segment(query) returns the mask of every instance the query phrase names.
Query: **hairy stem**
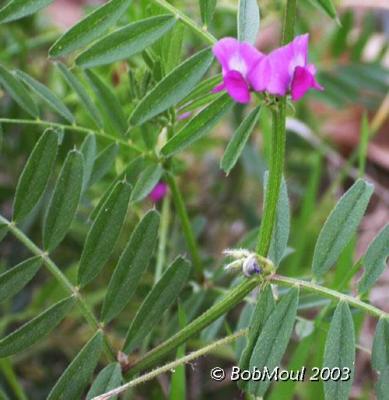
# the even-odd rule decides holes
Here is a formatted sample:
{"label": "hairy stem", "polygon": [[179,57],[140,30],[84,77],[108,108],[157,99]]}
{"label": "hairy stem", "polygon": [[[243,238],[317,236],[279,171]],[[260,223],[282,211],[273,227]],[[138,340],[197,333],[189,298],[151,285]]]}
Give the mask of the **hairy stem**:
{"label": "hairy stem", "polygon": [[227,293],[223,300],[215,304],[205,312],[186,326],[186,327],[177,333],[160,345],[145,354],[143,358],[133,365],[126,375],[129,377],[156,364],[174,350],[180,345],[186,342],[189,338],[198,333],[243,300],[247,294],[253,290],[261,282],[256,278],[252,278],[244,281]]}
{"label": "hairy stem", "polygon": [[179,216],[185,238],[192,260],[198,280],[201,282],[203,281],[203,268],[201,259],[199,251],[194,234],[189,218],[185,204],[178,186],[174,177],[170,172],[166,174],[167,179],[172,195],[176,210]]}
{"label": "hairy stem", "polygon": [[130,388],[140,384],[146,383],[148,381],[153,379],[159,375],[163,373],[171,371],[181,365],[186,364],[193,360],[213,351],[217,347],[225,345],[230,343],[234,341],[238,338],[247,334],[248,329],[244,329],[237,332],[224,338],[214,342],[209,345],[202,348],[187,355],[172,362],[166,364],[152,371],[132,380],[125,384],[104,394],[97,396],[91,400],[107,400],[114,396],[124,392]]}
{"label": "hairy stem", "polygon": [[278,275],[274,275],[269,279],[274,283],[281,286],[292,287],[298,287],[304,290],[315,293],[324,297],[338,301],[342,301],[346,302],[350,305],[368,314],[378,318],[388,318],[389,314],[375,307],[356,298],[322,286],[314,283],[293,278]]}
{"label": "hairy stem", "polygon": [[[35,255],[41,257],[46,268],[69,294],[75,296],[78,305],[81,312],[88,324],[92,329],[94,331],[103,329],[77,288],[69,280],[62,272],[59,268],[51,259],[47,253],[42,250],[33,242],[16,226],[14,222],[11,222],[0,215],[0,222],[6,224],[10,232]],[[111,361],[115,360],[115,354],[109,343],[105,335],[104,340],[105,351],[108,358]]]}
{"label": "hairy stem", "polygon": [[62,129],[66,131],[70,131],[77,132],[85,134],[93,134],[104,138],[120,144],[134,151],[139,154],[143,154],[144,150],[127,140],[117,137],[111,135],[102,130],[98,131],[84,127],[76,125],[70,125],[36,119],[37,120],[23,119],[18,119],[0,118],[0,123],[5,124],[33,125],[37,126],[57,128]]}
{"label": "hairy stem", "polygon": [[151,0],[155,3],[169,12],[175,15],[178,20],[180,20],[194,32],[198,34],[198,36],[202,38],[209,44],[213,44],[218,40],[214,36],[203,27],[200,26],[190,18],[183,13],[165,0]]}

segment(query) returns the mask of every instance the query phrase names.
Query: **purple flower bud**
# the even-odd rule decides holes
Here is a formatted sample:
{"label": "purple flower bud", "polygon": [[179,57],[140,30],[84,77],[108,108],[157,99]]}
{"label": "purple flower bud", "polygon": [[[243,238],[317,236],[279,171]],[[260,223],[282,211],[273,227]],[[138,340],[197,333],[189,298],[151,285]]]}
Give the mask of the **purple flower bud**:
{"label": "purple flower bud", "polygon": [[167,184],[163,182],[159,182],[153,189],[149,195],[150,200],[155,203],[156,203],[163,199],[165,196],[167,192]]}
{"label": "purple flower bud", "polygon": [[254,275],[255,274],[259,274],[261,271],[261,269],[255,256],[251,256],[244,260],[242,269],[245,276],[250,277]]}

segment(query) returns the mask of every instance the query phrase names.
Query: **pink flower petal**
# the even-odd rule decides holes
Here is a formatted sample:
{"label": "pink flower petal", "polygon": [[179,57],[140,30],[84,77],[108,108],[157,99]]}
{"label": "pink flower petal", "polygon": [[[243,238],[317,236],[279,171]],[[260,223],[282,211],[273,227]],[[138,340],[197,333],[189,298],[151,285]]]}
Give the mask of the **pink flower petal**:
{"label": "pink flower petal", "polygon": [[223,81],[222,83],[216,86],[212,89],[212,93],[217,93],[222,91],[225,90],[225,85]]}
{"label": "pink flower petal", "polygon": [[213,46],[213,53],[221,65],[223,70],[223,74],[226,74],[229,70],[229,63],[231,58],[234,54],[239,53],[239,48],[240,44],[237,40],[233,38],[228,37],[220,40]]}
{"label": "pink flower petal", "polygon": [[149,195],[150,200],[155,203],[156,203],[163,199],[165,196],[167,192],[167,184],[163,182],[159,182],[153,189],[151,193]]}
{"label": "pink flower petal", "polygon": [[312,89],[323,90],[323,89],[316,81],[314,75],[310,72],[308,68],[298,66],[296,67],[291,87],[292,100],[297,101],[301,99],[309,89],[314,88]]}
{"label": "pink flower petal", "polygon": [[224,81],[226,89],[229,94],[236,102],[244,104],[250,102],[250,98],[251,98],[248,85],[244,78],[239,72],[235,71],[230,71],[225,75]]}
{"label": "pink flower petal", "polygon": [[267,57],[264,57],[253,67],[248,76],[248,80],[255,91],[260,92],[265,91],[269,84],[271,77],[271,65]]}

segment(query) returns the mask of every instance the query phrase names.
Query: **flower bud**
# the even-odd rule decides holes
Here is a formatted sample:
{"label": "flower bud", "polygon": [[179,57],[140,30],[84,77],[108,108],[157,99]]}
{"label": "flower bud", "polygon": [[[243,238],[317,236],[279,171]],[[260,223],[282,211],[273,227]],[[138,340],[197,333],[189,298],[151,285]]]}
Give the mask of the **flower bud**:
{"label": "flower bud", "polygon": [[258,263],[257,258],[253,255],[245,259],[242,269],[245,276],[250,277],[261,272],[261,269]]}

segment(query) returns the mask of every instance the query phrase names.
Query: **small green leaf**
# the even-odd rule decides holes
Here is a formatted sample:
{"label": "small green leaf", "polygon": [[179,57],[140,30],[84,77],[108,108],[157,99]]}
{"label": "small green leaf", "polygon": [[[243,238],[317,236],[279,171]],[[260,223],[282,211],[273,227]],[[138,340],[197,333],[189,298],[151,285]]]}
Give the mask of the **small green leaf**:
{"label": "small green leaf", "polygon": [[260,13],[258,5],[256,0],[239,0],[238,17],[238,40],[241,42],[246,42],[254,44],[259,30],[260,24]]}
{"label": "small green leaf", "polygon": [[81,82],[79,78],[74,74],[62,63],[58,62],[56,65],[61,73],[68,84],[78,96],[81,102],[98,128],[103,128],[103,123],[100,114],[97,108],[91,99],[88,93]]}
{"label": "small green leaf", "polygon": [[92,171],[89,181],[89,187],[96,183],[100,181],[109,171],[114,163],[119,150],[119,146],[115,143],[108,146],[99,153],[95,159],[94,165]]}
{"label": "small green leaf", "polygon": [[354,184],[342,197],[332,211],[321,230],[315,248],[312,267],[314,275],[319,278],[324,274],[335,264],[343,249],[349,242],[355,233],[363,217],[373,191],[373,185],[359,179]]}
{"label": "small green leaf", "polygon": [[78,275],[78,284],[83,287],[97,276],[101,271],[104,265],[110,257],[119,235],[127,213],[128,206],[131,190],[130,186],[124,182],[119,182],[114,189],[97,216],[89,231],[83,251],[81,256]]}
{"label": "small green leaf", "polygon": [[[240,358],[239,363],[239,367],[243,370],[248,369],[251,356],[254,348],[257,342],[259,336],[265,323],[274,310],[275,306],[275,302],[270,285],[267,285],[261,292],[260,294],[254,310],[251,316],[251,319],[249,325],[249,330],[246,341],[246,346]],[[239,386],[242,388],[248,383],[242,381]]]}
{"label": "small green leaf", "polygon": [[[298,289],[292,288],[281,300],[266,320],[261,330],[250,358],[249,368],[251,371],[255,367],[262,371],[265,366],[271,371],[276,367],[280,365],[281,360],[285,352],[292,333],[297,311],[298,301]],[[271,383],[268,379],[263,381],[252,381],[248,382],[248,391],[256,396],[263,397]]]}
{"label": "small green leaf", "polygon": [[162,154],[166,157],[170,156],[184,149],[207,134],[216,124],[231,108],[234,103],[228,94],[223,94],[211,103],[211,104],[201,111],[193,118],[174,136],[165,144],[161,151]]}
{"label": "small green leaf", "polygon": [[94,40],[100,36],[118,21],[121,16],[125,13],[131,2],[131,0],[112,0],[96,9],[62,35],[54,44],[49,51],[49,55],[52,57],[62,56],[82,47],[90,44]]}
{"label": "small green leaf", "polygon": [[8,270],[0,275],[0,302],[1,302],[14,295],[20,291],[37,273],[42,263],[42,259],[39,255],[26,260],[20,263],[14,267]]}
{"label": "small green leaf", "polygon": [[389,366],[388,366],[380,373],[379,378],[376,387],[377,400],[389,400]]}
{"label": "small green leaf", "polygon": [[108,287],[102,310],[102,318],[103,322],[108,323],[119,314],[128,303],[133,295],[139,283],[142,276],[149,264],[153,254],[157,242],[160,217],[158,211],[152,210],[146,214],[136,227],[131,236],[128,244],[121,256],[110,281]]}
{"label": "small green leaf", "polygon": [[[248,328],[255,308],[254,304],[248,302],[245,304],[240,313],[238,322],[236,327],[236,331],[240,331],[240,330]],[[235,344],[235,351],[236,359],[240,359],[241,356],[247,344],[247,339],[245,335],[238,338]]]}
{"label": "small green leaf", "polygon": [[72,123],[74,122],[74,118],[72,114],[59,97],[58,97],[49,89],[44,85],[31,77],[27,74],[19,70],[15,74],[40,97],[46,104],[49,107],[60,115],[69,122]]}
{"label": "small green leaf", "polygon": [[381,318],[377,324],[372,349],[372,364],[373,368],[382,373],[389,365],[389,320]]}
{"label": "small green leaf", "polygon": [[99,78],[96,74],[91,71],[86,70],[85,73],[90,83],[103,112],[107,120],[108,120],[114,131],[117,134],[123,135],[127,130],[127,121],[122,107],[118,99],[115,94],[110,87]]}
{"label": "small green leaf", "polygon": [[185,25],[181,23],[177,23],[174,27],[172,31],[162,39],[162,54],[164,61],[164,65],[166,73],[171,71],[181,62],[181,58],[185,29],[186,29]]}
{"label": "small green leaf", "polygon": [[82,399],[82,393],[89,382],[100,358],[103,347],[103,333],[99,330],[89,341],[67,368],[61,376],[49,394],[47,400]]}
{"label": "small green leaf", "polygon": [[337,19],[337,13],[336,9],[332,0],[313,0],[317,5],[320,9],[321,9],[329,16],[334,19]]}
{"label": "small green leaf", "polygon": [[51,199],[49,203],[43,226],[43,241],[44,249],[49,252],[53,251],[63,239],[71,225],[79,203],[83,181],[83,156],[78,150],[73,150],[68,153],[59,176]]}
{"label": "small green leaf", "polygon": [[76,60],[76,64],[84,68],[89,68],[102,65],[110,64],[116,61],[127,59],[143,50],[155,42],[175,25],[176,19],[171,15],[162,15],[141,20],[130,24],[104,37],[80,55]]}
{"label": "small green leaf", "polygon": [[139,345],[161,318],[163,314],[173,303],[177,298],[181,290],[189,278],[191,268],[189,262],[179,256],[165,272],[161,278],[151,290],[140,307],[128,331],[123,349],[124,352],[129,352]]}
{"label": "small green leaf", "polygon": [[162,167],[159,165],[150,165],[142,172],[134,187],[133,192],[131,197],[131,201],[135,202],[143,200],[152,190],[159,181],[162,175],[163,171]]}
{"label": "small green leaf", "polygon": [[55,304],[24,325],[4,338],[0,340],[0,358],[9,356],[25,349],[29,347],[49,334],[65,317],[75,303],[75,297],[69,297]]}
{"label": "small green leaf", "polygon": [[207,48],[197,53],[178,66],[163,79],[141,100],[133,112],[130,120],[132,125],[141,125],[157,115],[165,111],[185,98],[202,78],[209,68],[213,60],[213,55],[211,49]]}
{"label": "small green leaf", "polygon": [[4,239],[8,232],[8,228],[9,229],[7,224],[5,223],[0,222],[0,242]]}
{"label": "small green leaf", "polygon": [[[97,147],[96,142],[96,138],[95,134],[91,134],[86,136],[80,148],[80,152],[82,153],[84,160],[84,169],[83,184],[82,191],[84,192],[89,186],[90,181],[94,167],[96,156]],[[116,158],[116,153],[115,156]]]}
{"label": "small green leaf", "polygon": [[202,21],[204,25],[204,26],[208,27],[211,22],[212,21],[216,6],[216,0],[199,0],[200,4],[200,12]]}
{"label": "small green leaf", "polygon": [[58,134],[53,130],[50,129],[45,131],[36,144],[26,164],[18,182],[14,203],[14,211],[13,216],[15,221],[21,220],[28,215],[40,199],[45,189],[54,166],[58,149]]}
{"label": "small green leaf", "polygon": [[324,392],[326,400],[348,400],[354,376],[355,348],[355,340],[354,325],[351,313],[348,304],[344,302],[340,302],[337,307],[333,316],[327,337],[324,354],[323,367],[327,367],[331,370],[334,368],[340,368],[343,374],[343,368],[348,368],[350,372],[350,379],[346,380],[332,380],[324,381]]}
{"label": "small green leaf", "polygon": [[46,7],[54,1],[52,0],[10,0],[4,7],[0,9],[0,23],[5,23],[17,20],[30,15]]}
{"label": "small green leaf", "polygon": [[[91,400],[95,397],[105,393],[116,388],[121,385],[123,378],[122,379],[121,367],[119,363],[112,363],[107,365],[104,369],[100,371],[87,394],[86,400]],[[118,397],[114,396],[116,397],[111,397],[111,400],[114,400]]]}
{"label": "small green leaf", "polygon": [[[273,230],[270,248],[268,256],[272,261],[276,267],[280,264],[287,250],[287,248],[290,230],[290,208],[287,187],[284,177],[282,179],[280,193],[277,205],[276,218]],[[267,174],[265,177],[265,182],[267,182]]]}
{"label": "small green leaf", "polygon": [[258,106],[250,112],[247,116],[243,121],[235,132],[226,149],[223,158],[222,158],[220,166],[225,172],[228,175],[238,160],[246,144],[258,121],[261,109],[262,107]]}
{"label": "small green leaf", "polygon": [[112,182],[101,197],[97,205],[90,215],[90,220],[94,220],[107,199],[117,183],[122,180],[126,180],[131,186],[134,186],[138,177],[145,169],[147,164],[146,160],[141,157],[138,157],[128,164],[127,166]]}
{"label": "small green leaf", "polygon": [[370,290],[370,289],[375,283],[384,271],[386,267],[387,259],[389,256],[389,224],[387,224],[379,233],[372,242],[369,247],[363,259],[363,264],[365,268],[364,274],[358,286],[358,290],[360,294],[363,294]]}
{"label": "small green leaf", "polygon": [[17,80],[13,74],[8,71],[2,66],[0,64],[0,83],[3,87],[9,94],[16,103],[21,107],[29,114],[33,117],[39,117],[39,112],[37,106],[24,86]]}

